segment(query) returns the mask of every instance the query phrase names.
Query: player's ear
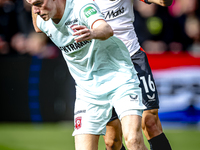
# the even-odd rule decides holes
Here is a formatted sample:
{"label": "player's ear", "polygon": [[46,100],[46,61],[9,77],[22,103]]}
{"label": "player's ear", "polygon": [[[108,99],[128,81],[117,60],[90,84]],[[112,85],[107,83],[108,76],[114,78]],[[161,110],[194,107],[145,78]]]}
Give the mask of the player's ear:
{"label": "player's ear", "polygon": [[32,16],[33,26],[36,32],[38,33],[42,32],[37,26],[36,19],[37,21],[37,14],[34,14],[33,11],[33,6],[32,9]]}

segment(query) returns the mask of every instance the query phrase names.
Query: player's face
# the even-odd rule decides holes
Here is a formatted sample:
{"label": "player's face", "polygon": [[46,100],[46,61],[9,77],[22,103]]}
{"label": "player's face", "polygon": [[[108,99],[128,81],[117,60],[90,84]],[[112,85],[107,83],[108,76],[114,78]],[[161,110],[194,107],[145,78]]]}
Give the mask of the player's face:
{"label": "player's face", "polygon": [[26,0],[28,3],[32,5],[33,13],[40,15],[41,18],[46,21],[49,20],[49,19],[54,17],[56,13],[54,7],[55,9],[54,5],[55,6],[54,2],[56,1],[52,0]]}

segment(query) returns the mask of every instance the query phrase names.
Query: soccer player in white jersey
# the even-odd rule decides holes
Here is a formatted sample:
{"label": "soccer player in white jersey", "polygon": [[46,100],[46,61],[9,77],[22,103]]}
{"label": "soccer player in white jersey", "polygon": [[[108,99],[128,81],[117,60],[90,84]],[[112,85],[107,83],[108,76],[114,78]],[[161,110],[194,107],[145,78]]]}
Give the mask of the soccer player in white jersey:
{"label": "soccer player in white jersey", "polygon": [[[28,0],[26,1],[32,5],[33,18],[33,22],[36,32],[44,32],[57,46],[61,51],[66,62],[70,72],[76,83],[76,98],[74,116],[74,123],[75,128],[73,134],[75,137],[75,146],[76,150],[97,150],[99,137],[101,135],[105,135],[106,131],[106,125],[112,114],[112,108],[114,107],[124,127],[123,134],[126,140],[126,145],[129,150],[147,150],[143,140],[143,137],[141,127],[141,118],[143,110],[146,108],[142,103],[141,89],[139,86],[139,79],[130,58],[128,50],[122,41],[113,36],[113,31],[109,24],[107,24],[97,5],[91,0]],[[132,133],[137,133],[138,141],[134,144],[129,140]]]}
{"label": "soccer player in white jersey", "polygon": [[[158,96],[151,69],[149,65],[147,57],[145,53],[140,47],[137,36],[135,32],[133,24],[134,20],[133,4],[134,0],[95,0],[106,20],[109,25],[113,28],[114,34],[116,36],[124,42],[128,49],[133,63],[138,74],[137,74],[140,80],[140,87],[142,88],[143,104],[148,108],[143,112],[142,119],[142,128],[146,137],[149,142],[151,150],[171,150],[170,144],[168,140],[163,132],[161,123],[158,116],[159,102]],[[117,117],[115,110],[113,108],[113,113],[112,117],[107,125],[106,137],[105,135],[104,138],[106,145],[107,150],[119,150],[121,147],[121,150],[126,150],[122,144],[122,135],[120,122]],[[148,4],[153,3],[163,6],[170,6],[173,0],[140,0]],[[131,140],[137,141],[137,137],[132,134]],[[122,129],[125,130],[123,126],[122,124]]]}

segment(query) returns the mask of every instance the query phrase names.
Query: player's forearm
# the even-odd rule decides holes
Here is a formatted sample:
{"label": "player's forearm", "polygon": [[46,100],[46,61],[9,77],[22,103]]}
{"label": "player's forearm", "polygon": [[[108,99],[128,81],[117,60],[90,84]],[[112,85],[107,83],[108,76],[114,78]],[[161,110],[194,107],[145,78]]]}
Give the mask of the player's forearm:
{"label": "player's forearm", "polygon": [[36,19],[37,21],[37,14],[34,14],[33,9],[32,11],[32,18],[33,24],[35,31],[39,33],[42,32],[37,26]]}
{"label": "player's forearm", "polygon": [[174,0],[148,0],[148,2],[158,4],[158,5],[166,7],[171,5],[173,1]]}
{"label": "player's forearm", "polygon": [[92,28],[93,29],[88,29],[86,26],[82,25],[77,25],[72,27],[73,32],[74,30],[73,36],[75,36],[74,40],[77,42],[80,42],[88,40],[96,39],[105,40],[112,36],[113,36],[113,31],[109,24],[103,20],[97,20],[97,21],[93,23]]}

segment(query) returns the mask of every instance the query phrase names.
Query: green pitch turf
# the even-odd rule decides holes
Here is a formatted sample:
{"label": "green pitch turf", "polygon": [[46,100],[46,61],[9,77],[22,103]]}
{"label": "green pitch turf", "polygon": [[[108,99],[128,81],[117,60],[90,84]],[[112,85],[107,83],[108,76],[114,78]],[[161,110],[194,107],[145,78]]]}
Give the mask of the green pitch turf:
{"label": "green pitch turf", "polygon": [[[47,123],[41,124],[19,123],[0,123],[0,150],[74,150],[74,138],[71,136],[73,131],[73,122],[66,122],[64,123]],[[169,129],[163,130],[170,141],[173,150],[199,150],[200,144],[200,131],[196,129]],[[99,150],[105,150],[104,140],[101,136],[99,144]],[[148,148],[149,147],[147,142],[145,138],[145,142]]]}

